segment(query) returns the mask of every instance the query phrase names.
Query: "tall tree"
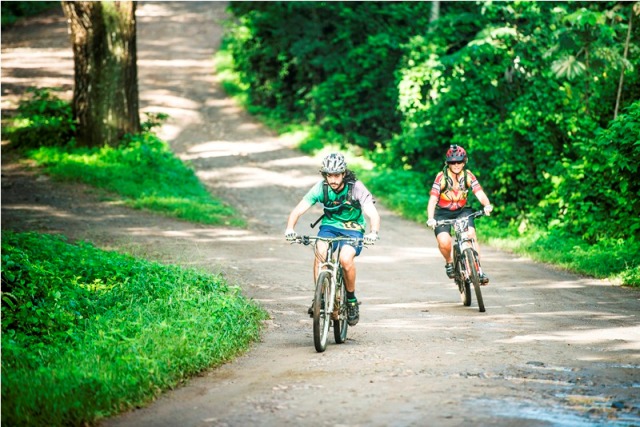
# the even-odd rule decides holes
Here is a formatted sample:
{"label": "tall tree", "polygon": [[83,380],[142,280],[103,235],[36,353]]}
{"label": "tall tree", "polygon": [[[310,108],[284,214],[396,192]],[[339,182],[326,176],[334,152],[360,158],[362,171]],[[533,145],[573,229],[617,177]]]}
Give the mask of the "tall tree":
{"label": "tall tree", "polygon": [[136,26],[135,15],[135,1],[63,1],[62,6],[69,23],[75,66],[75,82],[73,100],[73,112],[78,125],[76,138],[79,144],[83,146],[117,145],[126,133],[139,133],[140,127],[137,73]]}

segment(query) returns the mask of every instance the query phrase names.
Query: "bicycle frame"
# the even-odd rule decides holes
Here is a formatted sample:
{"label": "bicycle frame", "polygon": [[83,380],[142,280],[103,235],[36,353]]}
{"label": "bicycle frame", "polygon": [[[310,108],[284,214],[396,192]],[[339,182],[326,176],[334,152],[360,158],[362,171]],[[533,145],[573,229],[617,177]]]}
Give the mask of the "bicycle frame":
{"label": "bicycle frame", "polygon": [[484,211],[477,211],[465,217],[449,220],[442,220],[437,222],[436,226],[449,225],[453,226],[454,231],[453,235],[454,239],[452,246],[453,246],[454,279],[459,289],[462,301],[465,306],[471,305],[471,298],[470,285],[473,284],[475,290],[479,311],[484,312],[485,310],[479,282],[480,265],[476,243],[474,238],[470,236],[469,225],[470,218],[484,215]]}
{"label": "bicycle frame", "polygon": [[[350,244],[354,246],[364,244],[363,238],[343,237],[328,238],[316,236],[304,236],[296,238],[296,242],[308,245],[314,243],[314,254],[319,261],[316,273],[317,278],[315,291],[314,306],[321,298],[324,303],[314,308],[314,342],[317,352],[325,351],[329,328],[332,319],[334,324],[334,332],[337,343],[343,343],[346,339],[347,323],[345,309],[337,310],[337,318],[333,318],[336,308],[336,295],[339,287],[345,286],[340,280],[342,273],[342,267],[340,263],[340,254],[344,244]],[[319,253],[318,242],[327,242],[326,253]],[[329,282],[328,289],[319,289],[327,275]],[[341,296],[346,302],[346,295]]]}

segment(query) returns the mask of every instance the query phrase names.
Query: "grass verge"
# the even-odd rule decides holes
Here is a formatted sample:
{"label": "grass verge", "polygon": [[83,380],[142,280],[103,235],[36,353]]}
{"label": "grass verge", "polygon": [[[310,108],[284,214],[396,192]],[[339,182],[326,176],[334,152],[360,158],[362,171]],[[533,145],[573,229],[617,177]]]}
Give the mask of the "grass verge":
{"label": "grass verge", "polygon": [[74,245],[57,236],[3,231],[2,239],[2,424],[40,426],[77,426],[93,424],[100,419],[153,400],[163,390],[172,388],[200,371],[216,366],[245,351],[251,342],[259,338],[261,323],[268,315],[257,305],[241,296],[238,289],[229,285],[221,278],[194,270],[140,260],[127,255],[99,250],[86,243]]}
{"label": "grass verge", "polygon": [[7,148],[21,152],[56,179],[83,182],[114,194],[130,207],[152,211],[167,216],[203,224],[245,227],[246,221],[233,207],[214,197],[209,193],[190,166],[176,157],[166,142],[159,139],[152,131],[166,116],[161,115],[149,116],[143,127],[143,133],[136,135],[127,135],[118,147],[105,146],[90,148],[76,147],[73,137],[74,124],[70,104],[55,97],[51,89],[30,89],[31,96],[22,102],[15,117],[10,120],[3,132],[11,142]]}

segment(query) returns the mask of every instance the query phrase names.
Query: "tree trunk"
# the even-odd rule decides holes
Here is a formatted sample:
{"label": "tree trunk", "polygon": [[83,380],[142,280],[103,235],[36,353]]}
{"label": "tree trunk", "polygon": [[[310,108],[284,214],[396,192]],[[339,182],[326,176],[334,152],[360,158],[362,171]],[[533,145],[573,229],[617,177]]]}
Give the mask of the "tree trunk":
{"label": "tree trunk", "polygon": [[126,133],[140,133],[139,105],[138,97],[135,5],[134,1],[102,2],[80,1],[63,1],[62,6],[69,23],[75,66],[75,82],[73,100],[73,113],[78,125],[76,138],[79,145],[86,146],[118,145]]}
{"label": "tree trunk", "polygon": [[[625,66],[623,65],[621,70],[616,99],[616,101],[613,118],[616,119],[618,114],[621,96],[624,78],[624,74],[626,70]],[[632,30],[633,12],[633,7],[631,7],[630,10],[628,29],[625,44],[623,56],[624,60],[627,58],[631,34]]]}
{"label": "tree trunk", "polygon": [[[431,2],[431,10],[429,22],[430,24],[436,21],[440,18],[440,2],[441,1],[437,0]],[[433,31],[432,26],[430,30],[430,32]]]}

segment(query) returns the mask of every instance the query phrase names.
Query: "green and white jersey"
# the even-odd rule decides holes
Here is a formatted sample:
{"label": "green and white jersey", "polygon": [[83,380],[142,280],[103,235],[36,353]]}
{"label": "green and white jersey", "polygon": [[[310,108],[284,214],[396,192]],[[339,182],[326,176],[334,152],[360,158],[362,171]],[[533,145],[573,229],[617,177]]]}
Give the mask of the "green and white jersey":
{"label": "green and white jersey", "polygon": [[[311,206],[317,203],[323,204],[325,215],[322,220],[321,225],[327,225],[346,230],[354,230],[362,232],[366,231],[366,221],[362,211],[362,207],[372,204],[373,206],[374,200],[372,195],[362,182],[357,180],[350,184],[346,183],[341,191],[336,193],[327,185],[327,200],[325,204],[325,181],[321,180],[308,191],[304,198]],[[351,197],[349,197],[349,186],[351,186]]]}

